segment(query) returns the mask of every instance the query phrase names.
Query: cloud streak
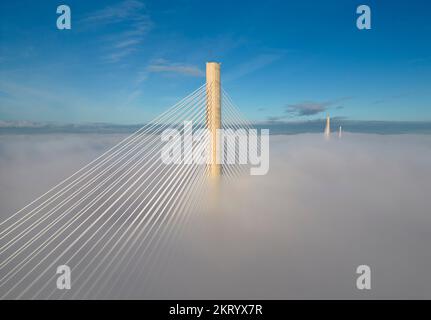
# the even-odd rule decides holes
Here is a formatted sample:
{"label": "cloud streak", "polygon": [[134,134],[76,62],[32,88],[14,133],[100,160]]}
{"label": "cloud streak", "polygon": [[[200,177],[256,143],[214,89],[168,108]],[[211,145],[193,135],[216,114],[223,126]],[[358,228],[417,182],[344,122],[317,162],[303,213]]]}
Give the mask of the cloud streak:
{"label": "cloud streak", "polygon": [[126,20],[133,19],[138,21],[142,20],[139,11],[145,9],[145,6],[142,2],[134,0],[125,0],[117,4],[105,7],[105,8],[95,11],[89,14],[80,21],[90,25],[102,25],[122,22]]}
{"label": "cloud streak", "polygon": [[81,23],[88,28],[95,29],[108,25],[115,25],[117,29],[121,31],[112,34],[104,38],[104,41],[107,42],[106,52],[103,58],[105,62],[114,63],[124,59],[137,51],[142,43],[145,35],[151,30],[153,23],[146,10],[145,6],[142,2],[134,0],[126,0],[117,4],[109,6],[91,13],[82,19]]}
{"label": "cloud streak", "polygon": [[326,111],[332,107],[336,107],[337,109],[341,109],[344,107],[337,105],[339,103],[346,100],[351,99],[351,97],[344,97],[339,99],[327,101],[317,102],[319,101],[305,101],[300,103],[287,105],[285,111],[287,114],[295,116],[309,116],[319,114]]}
{"label": "cloud streak", "polygon": [[259,54],[238,66],[232,71],[225,76],[225,81],[230,81],[238,79],[257,71],[273,63],[278,60],[283,56],[283,52],[277,52],[273,53],[267,53]]}
{"label": "cloud streak", "polygon": [[281,121],[285,119],[296,117],[304,117],[316,115],[320,114],[327,111],[332,108],[338,110],[344,109],[344,105],[340,105],[341,102],[352,99],[352,97],[343,97],[341,98],[332,100],[324,101],[320,101],[308,100],[298,103],[293,104],[289,104],[284,107],[284,114],[280,115],[272,116],[268,116],[267,119],[268,122],[277,122]]}
{"label": "cloud streak", "polygon": [[331,103],[329,102],[322,102],[308,101],[307,101],[295,104],[291,104],[286,107],[286,112],[293,115],[300,116],[308,116],[318,114],[322,112],[326,111],[327,107],[331,105]]}
{"label": "cloud streak", "polygon": [[147,71],[150,73],[174,73],[188,76],[199,77],[204,77],[204,72],[199,68],[197,66],[179,63],[175,63],[169,62],[165,60],[159,60],[147,66]]}

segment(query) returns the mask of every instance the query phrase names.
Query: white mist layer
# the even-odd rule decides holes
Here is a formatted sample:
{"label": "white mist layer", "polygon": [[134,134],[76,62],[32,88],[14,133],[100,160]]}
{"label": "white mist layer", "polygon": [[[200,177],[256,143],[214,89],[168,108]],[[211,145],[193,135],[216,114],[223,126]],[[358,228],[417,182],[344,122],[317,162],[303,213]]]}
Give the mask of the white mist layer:
{"label": "white mist layer", "polygon": [[[149,287],[141,293],[137,292],[132,298],[211,298],[272,299],[309,298],[431,298],[431,209],[431,166],[431,135],[377,135],[344,133],[340,141],[335,135],[327,142],[322,135],[310,134],[286,136],[270,136],[270,170],[267,176],[248,176],[232,182],[223,182],[219,196],[220,206],[215,210],[202,210],[194,213],[184,235],[174,246],[173,254],[164,265],[153,267]],[[0,136],[0,210],[2,220],[10,215],[102,153],[119,140],[121,136],[101,135],[64,135],[14,136]],[[363,264],[371,266],[371,291],[356,290],[356,266]]]}

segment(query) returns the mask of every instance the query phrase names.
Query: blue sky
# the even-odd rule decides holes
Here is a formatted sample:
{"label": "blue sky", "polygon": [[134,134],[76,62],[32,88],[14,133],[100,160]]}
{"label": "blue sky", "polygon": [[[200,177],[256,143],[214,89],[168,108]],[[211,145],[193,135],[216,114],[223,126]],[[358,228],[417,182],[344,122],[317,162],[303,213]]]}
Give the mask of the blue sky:
{"label": "blue sky", "polygon": [[[431,2],[426,0],[402,1],[333,1],[217,1],[151,1],[125,0],[121,1],[0,1],[0,120],[16,120],[80,122],[145,123],[205,82],[205,61],[222,61],[222,84],[247,118],[254,121],[295,121],[322,118],[328,113],[332,116],[356,120],[431,120],[431,24],[430,20]],[[356,7],[361,4],[370,5],[372,15],[372,30],[356,29]],[[59,4],[69,4],[72,14],[72,30],[58,30],[56,9]]]}

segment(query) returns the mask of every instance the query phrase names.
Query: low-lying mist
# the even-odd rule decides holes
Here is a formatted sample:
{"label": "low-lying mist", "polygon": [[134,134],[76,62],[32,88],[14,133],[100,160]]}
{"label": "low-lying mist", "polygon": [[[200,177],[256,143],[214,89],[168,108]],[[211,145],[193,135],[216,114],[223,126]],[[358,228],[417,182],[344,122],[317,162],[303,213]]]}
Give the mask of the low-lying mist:
{"label": "low-lying mist", "polygon": [[[327,142],[321,134],[282,135],[270,137],[270,168],[267,176],[244,176],[235,180],[222,182],[216,199],[202,199],[203,206],[192,214],[183,234],[175,243],[168,258],[159,260],[162,265],[151,267],[144,284],[147,288],[124,298],[228,299],[355,298],[361,299],[386,298],[431,298],[431,198],[428,193],[431,188],[431,135],[392,135],[346,134],[340,140],[335,136]],[[102,135],[91,134],[51,135],[0,135],[0,213],[3,220],[108,149],[122,139],[122,135]],[[371,290],[360,291],[356,287],[356,267],[363,264],[371,267]]]}

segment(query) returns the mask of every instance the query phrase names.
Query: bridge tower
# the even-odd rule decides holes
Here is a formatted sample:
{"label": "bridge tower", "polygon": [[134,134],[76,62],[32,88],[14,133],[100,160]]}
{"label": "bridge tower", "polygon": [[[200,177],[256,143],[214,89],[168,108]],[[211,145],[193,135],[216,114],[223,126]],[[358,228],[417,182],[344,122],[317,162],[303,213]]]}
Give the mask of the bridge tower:
{"label": "bridge tower", "polygon": [[326,126],[324,131],[324,135],[326,139],[329,139],[330,137],[331,132],[330,129],[330,119],[329,115],[327,115],[326,120]]}
{"label": "bridge tower", "polygon": [[209,172],[211,177],[216,178],[220,177],[221,173],[221,168],[220,159],[221,155],[220,138],[216,132],[221,128],[221,92],[220,63],[214,62],[206,62],[206,93],[207,97],[206,112],[206,117],[207,127],[210,133],[211,150],[210,153],[211,156]]}

